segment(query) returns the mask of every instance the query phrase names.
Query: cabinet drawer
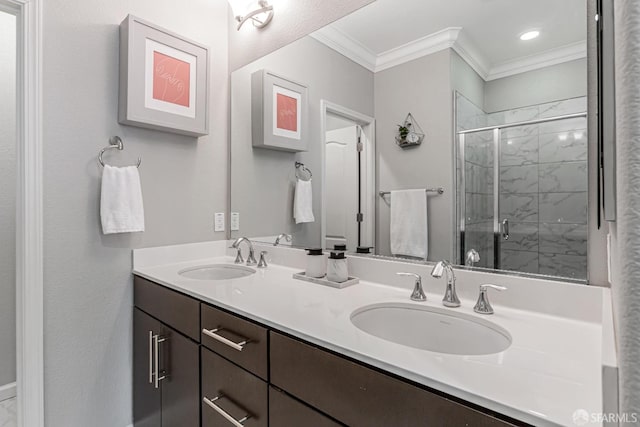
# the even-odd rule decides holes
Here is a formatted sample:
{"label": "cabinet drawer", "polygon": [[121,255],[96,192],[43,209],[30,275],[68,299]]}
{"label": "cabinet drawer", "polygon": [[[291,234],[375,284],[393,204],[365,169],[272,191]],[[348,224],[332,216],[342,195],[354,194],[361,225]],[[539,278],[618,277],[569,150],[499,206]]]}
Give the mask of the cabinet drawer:
{"label": "cabinet drawer", "polygon": [[137,276],[134,276],[134,302],[135,306],[196,341],[200,340],[200,303],[196,300],[167,288]]}
{"label": "cabinet drawer", "polygon": [[[234,419],[245,427],[266,427],[268,423],[268,384],[257,377],[233,364],[205,348],[201,347],[202,357],[201,377],[202,387],[202,427],[227,427],[235,425],[227,417]],[[245,421],[241,420],[246,417]]]}
{"label": "cabinet drawer", "polygon": [[202,344],[221,355],[265,380],[268,380],[267,345],[268,334],[265,328],[246,320],[207,305],[202,304],[202,323],[201,340]]}
{"label": "cabinet drawer", "polygon": [[355,427],[360,426],[372,427],[379,426],[450,426],[499,427],[512,425],[466,406],[381,373],[296,340],[271,332],[270,343],[271,383],[345,424]]}
{"label": "cabinet drawer", "polygon": [[292,398],[281,391],[273,387],[269,387],[269,426],[274,427],[303,426],[324,427],[339,427],[343,425],[334,421],[304,404]]}

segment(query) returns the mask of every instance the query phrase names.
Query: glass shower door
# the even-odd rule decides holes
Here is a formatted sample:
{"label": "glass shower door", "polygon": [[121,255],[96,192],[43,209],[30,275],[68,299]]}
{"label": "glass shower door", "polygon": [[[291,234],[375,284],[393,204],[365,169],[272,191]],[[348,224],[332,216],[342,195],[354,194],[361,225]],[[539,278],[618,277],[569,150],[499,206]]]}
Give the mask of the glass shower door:
{"label": "glass shower door", "polygon": [[494,230],[495,224],[494,206],[496,201],[494,185],[495,175],[495,167],[494,132],[490,130],[468,133],[459,135],[458,189],[457,193],[459,210],[458,215],[460,234],[459,232],[460,264],[465,263],[468,252],[473,249],[479,254],[480,259],[475,265],[479,267],[490,268],[498,268],[496,254]]}

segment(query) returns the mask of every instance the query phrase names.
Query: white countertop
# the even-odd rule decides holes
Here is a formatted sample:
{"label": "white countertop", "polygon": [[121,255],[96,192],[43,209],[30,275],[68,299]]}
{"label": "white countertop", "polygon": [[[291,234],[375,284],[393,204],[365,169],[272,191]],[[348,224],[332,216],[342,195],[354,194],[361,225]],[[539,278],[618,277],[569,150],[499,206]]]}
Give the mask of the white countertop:
{"label": "white countertop", "polygon": [[[229,310],[276,329],[443,392],[537,426],[554,425],[573,426],[573,413],[580,408],[592,413],[602,413],[602,327],[600,323],[571,319],[494,304],[495,315],[483,316],[473,312],[474,301],[462,298],[462,307],[453,310],[493,322],[510,332],[513,343],[506,351],[494,355],[472,356],[451,355],[416,349],[392,343],[368,334],[355,327],[349,319],[353,311],[366,305],[391,302],[412,303],[406,289],[364,281],[344,289],[336,289],[293,279],[292,274],[301,270],[272,264],[245,278],[219,281],[188,280],[177,273],[183,269],[200,265],[234,262],[231,257],[217,257],[158,265],[138,264],[133,273],[206,302]],[[428,302],[417,304],[441,308],[442,296],[427,292]]]}

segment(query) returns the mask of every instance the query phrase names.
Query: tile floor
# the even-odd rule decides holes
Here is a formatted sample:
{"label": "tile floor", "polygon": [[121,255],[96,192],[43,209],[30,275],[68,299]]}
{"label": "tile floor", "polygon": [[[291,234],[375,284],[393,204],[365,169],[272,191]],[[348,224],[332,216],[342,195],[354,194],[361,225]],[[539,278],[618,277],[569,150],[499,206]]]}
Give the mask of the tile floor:
{"label": "tile floor", "polygon": [[17,427],[16,410],[16,398],[12,398],[0,402],[0,427]]}

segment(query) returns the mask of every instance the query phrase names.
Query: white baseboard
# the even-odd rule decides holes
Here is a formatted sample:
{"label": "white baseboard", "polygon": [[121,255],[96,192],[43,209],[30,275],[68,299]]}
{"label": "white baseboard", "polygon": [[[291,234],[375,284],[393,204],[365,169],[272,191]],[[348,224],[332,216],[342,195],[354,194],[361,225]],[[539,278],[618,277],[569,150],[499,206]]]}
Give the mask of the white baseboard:
{"label": "white baseboard", "polygon": [[0,387],[0,401],[3,401],[12,398],[16,396],[16,383],[14,382],[1,386]]}

